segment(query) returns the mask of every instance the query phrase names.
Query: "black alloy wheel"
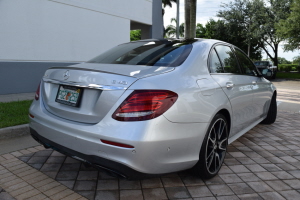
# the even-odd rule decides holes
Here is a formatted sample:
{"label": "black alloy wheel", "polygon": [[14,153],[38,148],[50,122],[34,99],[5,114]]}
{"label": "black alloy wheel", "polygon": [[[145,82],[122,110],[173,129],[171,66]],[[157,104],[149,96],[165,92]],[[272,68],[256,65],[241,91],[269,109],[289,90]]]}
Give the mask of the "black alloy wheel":
{"label": "black alloy wheel", "polygon": [[227,144],[228,146],[228,140],[227,125],[225,120],[221,118],[217,119],[212,127],[208,136],[208,138],[206,146],[206,153],[205,158],[207,170],[212,174],[216,174],[222,166],[224,158],[226,154]]}
{"label": "black alloy wheel", "polygon": [[225,157],[228,144],[228,127],[226,118],[221,114],[217,114],[213,119],[209,127],[201,148],[199,159],[198,163],[193,167],[194,173],[204,179],[208,179],[214,177],[219,171],[222,166]]}

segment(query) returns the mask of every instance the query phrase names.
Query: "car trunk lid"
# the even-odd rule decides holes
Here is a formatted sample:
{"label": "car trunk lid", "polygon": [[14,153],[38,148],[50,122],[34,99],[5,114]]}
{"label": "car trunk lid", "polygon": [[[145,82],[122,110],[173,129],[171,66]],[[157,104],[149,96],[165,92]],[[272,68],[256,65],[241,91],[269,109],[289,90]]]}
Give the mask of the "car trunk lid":
{"label": "car trunk lid", "polygon": [[98,64],[83,63],[81,64],[65,67],[54,67],[47,70],[43,78],[43,82],[41,86],[42,97],[46,110],[53,114],[62,118],[78,122],[96,124],[105,116],[128,87],[140,78],[146,77],[168,72],[175,68],[169,67],[158,67],[148,66],[126,65]]}

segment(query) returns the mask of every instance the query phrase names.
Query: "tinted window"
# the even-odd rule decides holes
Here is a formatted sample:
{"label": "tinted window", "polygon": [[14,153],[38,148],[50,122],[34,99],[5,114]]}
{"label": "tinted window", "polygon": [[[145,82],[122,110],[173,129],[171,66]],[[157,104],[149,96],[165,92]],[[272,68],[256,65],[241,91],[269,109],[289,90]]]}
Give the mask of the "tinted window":
{"label": "tinted window", "polygon": [[257,66],[268,66],[269,63],[266,61],[257,61],[253,63]]}
{"label": "tinted window", "polygon": [[163,66],[177,66],[182,64],[185,60],[189,54],[192,48],[192,44],[195,40],[175,41],[171,41],[163,40],[161,41],[150,41],[152,42],[145,41],[135,42],[123,44],[116,47],[108,51],[89,61],[89,63],[96,63],[117,64],[140,65]]}
{"label": "tinted window", "polygon": [[230,47],[226,46],[223,46],[219,45],[221,46],[216,46],[215,48],[220,58],[221,62],[223,65],[224,69],[224,73],[235,73],[240,74],[240,70],[237,64],[237,62],[234,53],[232,52]]}
{"label": "tinted window", "polygon": [[217,54],[216,53],[215,49],[214,48],[211,52],[210,59],[210,72],[213,73],[224,73],[224,70],[219,59]]}
{"label": "tinted window", "polygon": [[238,58],[239,63],[242,70],[242,73],[248,75],[257,76],[256,68],[255,67],[250,59],[242,52],[238,49],[235,49],[237,58]]}

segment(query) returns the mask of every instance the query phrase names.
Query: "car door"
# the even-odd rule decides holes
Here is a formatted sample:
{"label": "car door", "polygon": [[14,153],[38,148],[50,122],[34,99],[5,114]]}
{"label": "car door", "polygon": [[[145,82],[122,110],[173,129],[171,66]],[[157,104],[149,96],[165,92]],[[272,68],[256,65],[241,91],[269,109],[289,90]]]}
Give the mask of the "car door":
{"label": "car door", "polygon": [[238,59],[240,67],[242,71],[242,73],[250,79],[252,83],[253,99],[253,109],[255,117],[254,119],[255,121],[261,118],[265,115],[267,110],[268,110],[267,105],[268,100],[270,99],[269,84],[267,81],[265,81],[263,77],[259,77],[258,75],[258,71],[257,69],[251,60],[239,49],[235,47],[235,53]]}
{"label": "car door", "polygon": [[232,109],[232,119],[231,136],[236,134],[243,129],[248,126],[252,121],[254,117],[253,105],[252,101],[253,97],[252,86],[252,77],[243,75],[241,70],[239,66],[235,55],[230,46],[219,44],[212,49],[210,53],[210,60],[209,65],[212,78],[220,85],[224,92],[227,96],[231,103]]}

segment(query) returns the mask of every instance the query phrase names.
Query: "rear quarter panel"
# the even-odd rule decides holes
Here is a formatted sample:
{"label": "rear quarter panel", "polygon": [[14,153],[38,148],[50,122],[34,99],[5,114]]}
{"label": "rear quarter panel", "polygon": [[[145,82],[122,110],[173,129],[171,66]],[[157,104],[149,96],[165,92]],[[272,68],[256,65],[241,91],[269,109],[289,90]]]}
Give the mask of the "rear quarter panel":
{"label": "rear quarter panel", "polygon": [[211,45],[199,42],[194,45],[190,54],[186,61],[181,65],[177,67],[171,72],[167,73],[140,79],[133,84],[129,89],[131,90],[146,89],[157,89],[170,90],[178,94],[178,98],[176,102],[169,110],[164,113],[164,115],[169,121],[179,123],[206,123],[211,121],[211,120],[218,111],[222,109],[227,109],[231,114],[231,107],[228,99],[220,87],[212,78],[208,71],[207,64],[208,55]]}

